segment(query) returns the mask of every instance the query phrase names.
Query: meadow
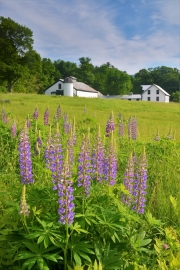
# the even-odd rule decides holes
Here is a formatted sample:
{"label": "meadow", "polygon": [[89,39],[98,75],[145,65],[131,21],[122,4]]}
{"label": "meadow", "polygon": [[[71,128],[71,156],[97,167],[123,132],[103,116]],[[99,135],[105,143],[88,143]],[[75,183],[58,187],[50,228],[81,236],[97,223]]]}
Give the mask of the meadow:
{"label": "meadow", "polygon": [[137,101],[124,101],[116,99],[96,99],[74,98],[28,94],[0,94],[0,171],[1,175],[0,186],[0,269],[18,270],[23,269],[41,270],[54,269],[76,270],[141,269],[180,269],[180,126],[180,103],[158,103]]}

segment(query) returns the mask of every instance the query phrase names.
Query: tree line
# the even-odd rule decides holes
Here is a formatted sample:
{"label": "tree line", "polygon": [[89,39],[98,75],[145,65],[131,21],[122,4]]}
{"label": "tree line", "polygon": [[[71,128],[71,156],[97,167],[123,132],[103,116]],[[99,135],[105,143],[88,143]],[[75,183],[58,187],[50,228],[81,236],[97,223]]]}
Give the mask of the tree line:
{"label": "tree line", "polygon": [[28,28],[14,21],[10,18],[5,18],[1,16],[0,19],[0,73],[0,92],[15,92],[36,93],[43,94],[46,88],[60,78],[64,79],[65,77],[72,76],[76,77],[78,81],[84,82],[105,95],[120,95],[127,94],[131,92],[141,94],[142,90],[141,85],[154,83],[160,86],[165,90],[173,97],[179,98],[179,89],[180,75],[178,69],[164,66],[155,68],[143,69],[138,72],[134,75],[129,75],[126,71],[122,71],[115,67],[109,61],[99,66],[94,66],[89,57],[83,57],[79,58],[79,64],[72,62],[59,59],[54,61],[48,58],[42,58],[33,48],[33,32]]}

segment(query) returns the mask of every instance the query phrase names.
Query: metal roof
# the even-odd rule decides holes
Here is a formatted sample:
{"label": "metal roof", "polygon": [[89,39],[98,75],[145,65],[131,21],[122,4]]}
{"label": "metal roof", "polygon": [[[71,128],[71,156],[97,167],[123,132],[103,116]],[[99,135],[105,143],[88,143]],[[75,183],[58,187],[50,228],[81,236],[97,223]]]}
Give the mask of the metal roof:
{"label": "metal roof", "polygon": [[151,85],[141,85],[142,87],[143,92],[144,91],[148,89]]}
{"label": "metal roof", "polygon": [[90,92],[98,93],[98,91],[97,91],[91,87],[84,83],[80,82],[73,82],[73,88],[77,89],[75,90]]}
{"label": "metal roof", "polygon": [[151,84],[153,85],[149,85],[151,86],[144,91],[146,91],[152,86],[154,85],[155,86],[166,95],[169,96],[171,95],[164,90],[164,89],[159,86],[155,84]]}

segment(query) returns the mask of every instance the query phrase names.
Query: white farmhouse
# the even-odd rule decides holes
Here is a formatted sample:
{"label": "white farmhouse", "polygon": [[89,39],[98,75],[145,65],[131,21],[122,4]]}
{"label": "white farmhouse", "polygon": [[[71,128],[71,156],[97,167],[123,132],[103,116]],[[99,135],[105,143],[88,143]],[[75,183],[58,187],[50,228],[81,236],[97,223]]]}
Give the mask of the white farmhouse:
{"label": "white farmhouse", "polygon": [[153,85],[141,85],[142,87],[143,92],[142,95],[142,101],[146,101],[163,102],[167,102],[165,103],[169,102],[169,99],[170,95],[163,89],[159,86],[155,84],[151,84]]}
{"label": "white farmhouse", "polygon": [[91,87],[86,84],[81,82],[77,82],[77,78],[71,76],[64,79],[60,79],[55,82],[51,85],[45,89],[45,95],[57,95],[73,97],[73,96],[84,97],[97,98],[100,94],[100,93]]}

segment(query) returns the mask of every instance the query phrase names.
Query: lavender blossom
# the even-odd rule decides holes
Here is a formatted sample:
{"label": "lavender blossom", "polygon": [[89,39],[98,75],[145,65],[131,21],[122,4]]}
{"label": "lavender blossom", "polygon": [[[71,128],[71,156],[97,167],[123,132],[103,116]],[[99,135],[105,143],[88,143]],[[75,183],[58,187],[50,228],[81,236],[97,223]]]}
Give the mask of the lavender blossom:
{"label": "lavender blossom", "polygon": [[38,110],[38,108],[36,107],[33,113],[33,119],[37,120],[39,115]]}
{"label": "lavender blossom", "polygon": [[70,170],[71,174],[72,174],[74,163],[74,138],[72,129],[71,128],[71,132],[67,142],[67,147],[66,147],[68,151],[69,155],[68,154],[69,166]]}
{"label": "lavender blossom", "polygon": [[123,121],[121,121],[119,125],[119,135],[122,139],[124,137],[125,129]]}
{"label": "lavender blossom", "polygon": [[115,127],[114,118],[113,112],[112,111],[106,125],[106,137],[109,137],[112,131],[114,131]]}
{"label": "lavender blossom", "polygon": [[63,165],[56,187],[58,191],[58,195],[59,197],[58,201],[59,205],[58,214],[60,215],[59,220],[60,223],[65,224],[72,224],[74,220],[74,210],[75,206],[73,202],[74,198],[73,194],[74,192],[72,185],[73,184],[71,180],[70,181],[71,176],[69,164],[68,153],[67,156]]}
{"label": "lavender blossom", "polygon": [[68,121],[68,115],[66,114],[64,114],[64,132],[67,134],[69,134],[72,127],[72,126]]}
{"label": "lavender blossom", "polygon": [[104,171],[104,178],[106,182],[107,180],[108,185],[112,186],[115,185],[116,176],[117,172],[117,160],[115,146],[113,137],[113,133],[112,132],[111,139],[109,142],[108,148],[107,148],[104,160],[104,165],[103,163]]}
{"label": "lavender blossom", "polygon": [[28,210],[28,206],[26,200],[26,185],[23,185],[22,193],[21,202],[20,209],[19,213],[20,215],[29,216],[30,211]]}
{"label": "lavender blossom", "polygon": [[129,193],[130,194],[123,194],[122,199],[122,200],[126,205],[131,206],[133,196],[132,198],[132,194],[133,192],[134,176],[134,160],[131,152],[128,162],[127,167],[125,171],[124,178],[124,185],[126,189]]}
{"label": "lavender blossom", "polygon": [[47,126],[48,126],[49,122],[49,109],[47,108],[44,114],[44,125]]}
{"label": "lavender blossom", "polygon": [[40,133],[40,129],[38,135],[36,142],[35,143],[34,149],[35,153],[35,155],[39,155],[40,154],[40,150],[42,147],[42,141]]}
{"label": "lavender blossom", "polygon": [[29,138],[26,127],[21,131],[20,136],[18,149],[19,151],[19,156],[20,172],[22,183],[23,184],[31,184],[34,182],[33,177],[32,170],[32,166],[31,155]]}
{"label": "lavender blossom", "polygon": [[56,116],[57,119],[60,119],[61,115],[61,109],[60,104],[57,109]]}
{"label": "lavender blossom", "polygon": [[134,198],[133,203],[133,207],[131,208],[137,212],[137,213],[142,214],[144,213],[146,197],[146,193],[147,175],[147,162],[146,160],[145,147],[141,156],[139,164],[137,168],[137,172],[135,176],[133,189],[133,193],[132,194]]}
{"label": "lavender blossom", "polygon": [[60,138],[60,136],[58,128],[57,129],[55,133],[54,133],[52,137],[51,136],[51,135],[49,136],[46,149],[45,148],[45,153],[46,167],[50,169],[52,173],[52,180],[54,187],[54,189],[57,189],[57,186],[56,186],[59,180],[61,174],[62,166],[62,146]]}
{"label": "lavender blossom", "polygon": [[92,169],[93,179],[95,179],[100,182],[102,182],[103,178],[103,169],[104,151],[104,145],[101,138],[100,133],[100,126],[98,132],[98,133],[95,139],[93,148],[92,153]]}
{"label": "lavender blossom", "polygon": [[134,140],[138,139],[137,138],[137,120],[135,116],[132,120],[131,127],[131,138]]}
{"label": "lavender blossom", "polygon": [[13,122],[10,129],[12,137],[15,138],[17,135],[17,127],[15,122]]}
{"label": "lavender blossom", "polygon": [[31,122],[29,116],[29,114],[28,117],[26,119],[26,126],[29,130],[31,126]]}
{"label": "lavender blossom", "polygon": [[90,147],[90,143],[89,136],[88,136],[84,138],[84,139],[81,146],[81,151],[79,155],[78,162],[78,176],[77,180],[78,184],[77,183],[78,187],[82,186],[87,197],[89,195],[91,179],[91,174],[92,170],[91,165],[91,158]]}

